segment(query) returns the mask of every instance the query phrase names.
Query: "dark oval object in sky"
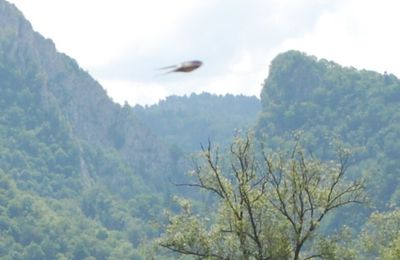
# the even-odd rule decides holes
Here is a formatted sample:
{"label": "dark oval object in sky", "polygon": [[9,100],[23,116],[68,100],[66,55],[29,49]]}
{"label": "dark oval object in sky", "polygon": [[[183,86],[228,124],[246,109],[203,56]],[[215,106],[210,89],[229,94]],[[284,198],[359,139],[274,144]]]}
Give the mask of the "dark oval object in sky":
{"label": "dark oval object in sky", "polygon": [[186,61],[181,63],[177,65],[174,65],[161,68],[162,69],[173,69],[167,73],[174,72],[190,72],[198,68],[203,64],[202,62],[197,60],[192,60],[194,61]]}

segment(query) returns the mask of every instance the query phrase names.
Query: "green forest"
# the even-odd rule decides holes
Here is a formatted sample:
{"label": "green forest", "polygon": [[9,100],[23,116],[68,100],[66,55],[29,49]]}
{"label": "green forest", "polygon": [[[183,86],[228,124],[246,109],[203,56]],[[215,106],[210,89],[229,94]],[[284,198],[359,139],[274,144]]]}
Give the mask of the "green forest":
{"label": "green forest", "polygon": [[136,105],[134,110],[140,121],[150,128],[156,135],[162,137],[164,141],[181,149],[186,154],[194,153],[200,149],[200,145],[207,143],[209,139],[221,145],[229,145],[234,135],[241,131],[245,131],[255,127],[258,114],[261,110],[261,105],[259,99],[242,95],[236,96],[228,94],[223,96],[212,95],[208,93],[194,94],[182,97],[176,96],[170,96],[155,105],[145,107]]}
{"label": "green forest", "polygon": [[257,259],[400,259],[400,81],[395,75],[347,67],[297,51],[287,51],[274,58],[262,87],[260,98],[234,95],[194,94],[187,96],[171,96],[155,105],[141,106],[120,105],[114,102],[98,82],[79,66],[78,62],[57,50],[53,42],[38,34],[15,6],[0,0],[0,259]]}

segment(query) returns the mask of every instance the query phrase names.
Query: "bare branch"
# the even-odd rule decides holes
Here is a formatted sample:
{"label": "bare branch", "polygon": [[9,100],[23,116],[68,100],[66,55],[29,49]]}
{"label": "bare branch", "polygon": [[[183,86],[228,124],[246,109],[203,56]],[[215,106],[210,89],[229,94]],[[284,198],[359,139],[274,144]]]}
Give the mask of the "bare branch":
{"label": "bare branch", "polygon": [[194,187],[198,187],[203,189],[211,191],[219,196],[219,197],[224,198],[224,196],[221,192],[216,189],[212,187],[206,186],[202,184],[192,183],[184,184],[186,183],[174,183],[174,185],[179,187],[180,186]]}
{"label": "bare branch", "polygon": [[213,257],[219,259],[228,259],[221,256],[214,254],[203,253],[189,250],[184,248],[175,247],[174,245],[162,244],[162,243],[159,245],[174,252],[186,255],[190,255],[198,257],[201,259],[205,259],[211,257]]}

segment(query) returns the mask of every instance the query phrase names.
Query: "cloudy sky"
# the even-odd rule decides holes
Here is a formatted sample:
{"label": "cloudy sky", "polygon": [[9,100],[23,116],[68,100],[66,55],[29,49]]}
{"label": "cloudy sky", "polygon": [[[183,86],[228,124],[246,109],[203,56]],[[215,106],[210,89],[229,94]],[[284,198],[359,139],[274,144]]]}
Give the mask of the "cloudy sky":
{"label": "cloudy sky", "polygon": [[[130,104],[153,104],[169,95],[180,95],[205,92],[220,94],[230,93],[259,96],[262,81],[268,76],[268,67],[272,59],[281,52],[295,49],[348,66],[391,73],[400,76],[400,36],[399,32],[400,18],[400,2],[396,0],[250,0],[64,0],[8,0],[16,5],[31,22],[35,30],[54,41],[58,50],[72,57],[97,80],[102,84],[114,101],[121,103],[126,101]],[[193,59],[203,60],[204,64],[200,69],[188,74],[173,74],[161,75],[157,68]]]}

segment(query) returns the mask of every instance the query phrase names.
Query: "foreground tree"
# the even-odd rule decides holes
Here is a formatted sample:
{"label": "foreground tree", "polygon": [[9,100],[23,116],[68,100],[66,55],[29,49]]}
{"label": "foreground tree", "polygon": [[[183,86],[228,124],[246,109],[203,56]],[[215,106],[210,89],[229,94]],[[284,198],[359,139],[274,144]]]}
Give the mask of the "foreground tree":
{"label": "foreground tree", "polygon": [[[349,161],[350,151],[340,146],[337,152],[337,162],[323,162],[313,158],[307,158],[303,150],[299,145],[299,141],[297,141],[289,154],[277,154],[269,156],[264,154],[264,160],[266,164],[266,178],[271,191],[268,201],[280,214],[280,215],[290,223],[286,234],[289,236],[291,243],[291,251],[294,259],[300,259],[300,254],[306,242],[315,239],[314,233],[326,215],[337,208],[353,203],[361,203],[365,201],[363,181],[358,180],[348,181],[344,178],[349,165]],[[307,259],[318,257],[324,257],[325,252],[321,251],[312,253],[304,258]]]}
{"label": "foreground tree", "polygon": [[237,138],[231,147],[229,157],[220,157],[218,151],[209,144],[207,148],[203,148],[202,161],[193,172],[196,182],[184,185],[200,188],[215,195],[217,199],[216,210],[203,217],[193,212],[189,202],[185,200],[178,200],[183,211],[177,215],[169,214],[169,222],[159,242],[161,246],[180,254],[202,259],[298,259],[302,258],[307,259],[324,256],[323,250],[302,255],[307,241],[311,242],[316,239],[316,231],[327,214],[336,209],[351,203],[360,203],[364,201],[363,192],[364,187],[361,181],[347,181],[345,177],[349,153],[343,149],[339,151],[338,161],[324,163],[311,157],[306,156],[298,141],[288,153],[277,153],[270,155],[255,152],[251,138],[247,137],[243,139]]}
{"label": "foreground tree", "polygon": [[360,235],[359,240],[361,244],[360,247],[363,249],[363,257],[373,259],[400,259],[400,209],[397,208],[391,211],[383,212],[376,212],[372,213],[365,225]]}

